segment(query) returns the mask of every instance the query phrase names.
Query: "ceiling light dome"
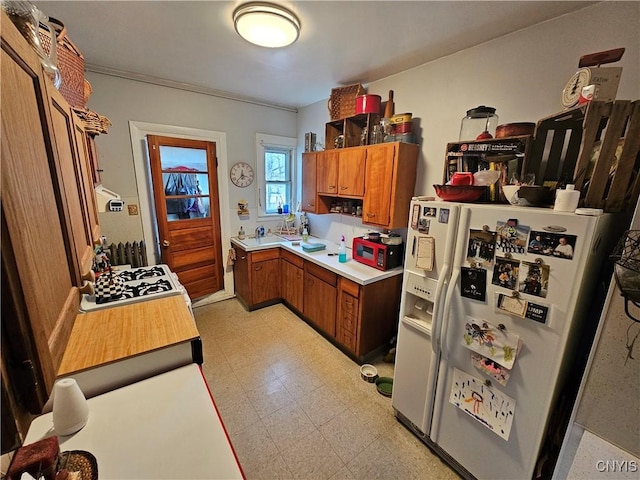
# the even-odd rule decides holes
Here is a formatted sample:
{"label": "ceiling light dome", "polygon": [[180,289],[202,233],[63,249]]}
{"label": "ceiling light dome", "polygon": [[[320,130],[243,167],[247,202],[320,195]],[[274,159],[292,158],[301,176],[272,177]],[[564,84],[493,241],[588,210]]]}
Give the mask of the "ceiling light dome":
{"label": "ceiling light dome", "polygon": [[291,44],[297,40],[300,30],[300,21],[293,13],[282,7],[270,3],[258,2],[252,2],[240,6],[233,13],[234,26],[239,35],[248,41],[260,46],[272,48],[283,47]]}

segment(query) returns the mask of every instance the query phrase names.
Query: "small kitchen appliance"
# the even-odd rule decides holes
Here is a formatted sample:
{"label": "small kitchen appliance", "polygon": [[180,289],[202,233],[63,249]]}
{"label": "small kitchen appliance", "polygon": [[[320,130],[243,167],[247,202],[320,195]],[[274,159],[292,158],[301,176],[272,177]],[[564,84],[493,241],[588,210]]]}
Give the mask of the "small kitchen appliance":
{"label": "small kitchen appliance", "polygon": [[380,270],[388,270],[402,265],[403,245],[391,245],[382,243],[378,241],[367,240],[362,237],[355,237],[352,244],[353,248],[352,253],[354,260]]}

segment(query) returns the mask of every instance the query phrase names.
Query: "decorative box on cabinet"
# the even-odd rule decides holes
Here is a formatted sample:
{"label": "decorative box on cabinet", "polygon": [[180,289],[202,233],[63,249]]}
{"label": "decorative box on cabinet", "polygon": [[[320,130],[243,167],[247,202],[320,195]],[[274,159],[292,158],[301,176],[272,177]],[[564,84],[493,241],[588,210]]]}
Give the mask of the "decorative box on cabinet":
{"label": "decorative box on cabinet", "polygon": [[343,119],[332,121],[325,124],[325,150],[336,149],[335,142],[337,137],[343,134],[343,148],[352,147],[361,145],[361,139],[363,130],[367,127],[368,131],[367,139],[363,145],[367,145],[370,137],[371,129],[373,125],[379,124],[380,119],[380,115],[376,114],[361,114]]}

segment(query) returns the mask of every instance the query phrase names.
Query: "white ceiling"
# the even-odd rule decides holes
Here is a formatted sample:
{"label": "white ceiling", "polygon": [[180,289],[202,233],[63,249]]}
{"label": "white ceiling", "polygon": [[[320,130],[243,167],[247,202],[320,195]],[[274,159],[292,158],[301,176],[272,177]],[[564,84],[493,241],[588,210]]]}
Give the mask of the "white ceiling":
{"label": "white ceiling", "polygon": [[366,84],[549,19],[583,8],[596,2],[564,1],[279,1],[299,16],[302,26],[300,39],[291,46],[280,49],[269,49],[251,45],[236,34],[231,19],[233,10],[244,1],[34,1],[45,14],[60,19],[66,24],[70,37],[83,52],[88,70],[140,75],[183,83],[285,107],[299,108],[329,97],[333,87],[358,83]]}

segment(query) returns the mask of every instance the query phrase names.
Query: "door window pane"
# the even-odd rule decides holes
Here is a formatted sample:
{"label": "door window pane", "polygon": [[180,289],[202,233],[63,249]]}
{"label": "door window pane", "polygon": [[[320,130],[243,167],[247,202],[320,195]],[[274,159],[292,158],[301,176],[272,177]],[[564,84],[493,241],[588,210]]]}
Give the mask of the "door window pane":
{"label": "door window pane", "polygon": [[184,169],[193,171],[208,172],[206,150],[200,149],[165,146],[160,145],[161,170]]}

